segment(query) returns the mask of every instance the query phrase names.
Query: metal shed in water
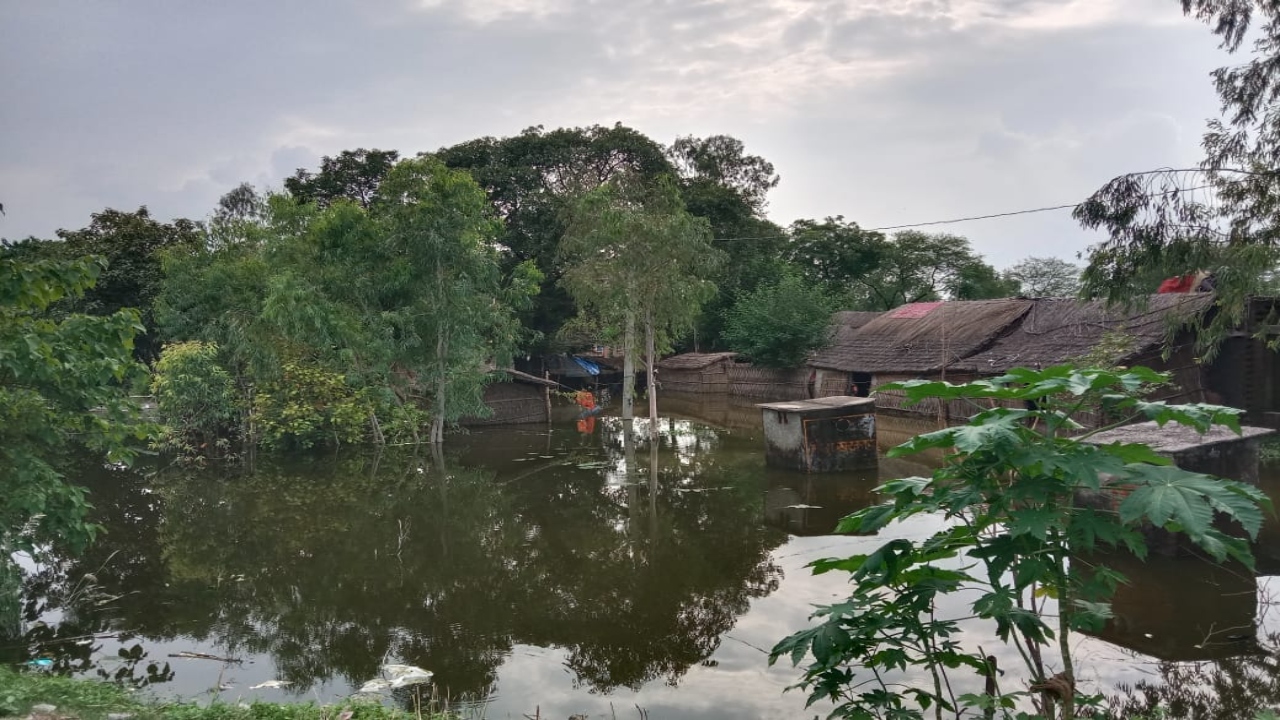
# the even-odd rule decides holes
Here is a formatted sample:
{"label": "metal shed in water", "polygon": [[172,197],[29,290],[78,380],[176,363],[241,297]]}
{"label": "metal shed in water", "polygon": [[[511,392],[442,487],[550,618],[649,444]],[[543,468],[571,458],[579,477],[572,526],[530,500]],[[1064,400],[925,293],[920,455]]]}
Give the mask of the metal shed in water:
{"label": "metal shed in water", "polygon": [[760,404],[763,414],[763,426],[766,444],[766,460],[769,465],[809,472],[828,472],[875,467],[877,462],[875,399],[846,396],[836,396],[809,400]]}

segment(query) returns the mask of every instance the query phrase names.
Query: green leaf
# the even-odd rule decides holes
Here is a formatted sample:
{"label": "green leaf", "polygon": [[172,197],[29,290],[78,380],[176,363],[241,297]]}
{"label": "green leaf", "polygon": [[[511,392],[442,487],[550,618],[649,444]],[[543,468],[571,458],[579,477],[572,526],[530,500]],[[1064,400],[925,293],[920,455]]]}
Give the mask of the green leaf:
{"label": "green leaf", "polygon": [[1057,526],[1063,518],[1061,511],[1053,507],[1028,507],[1014,510],[1009,513],[1010,521],[1008,525],[1008,529],[1011,535],[1028,534],[1042,541],[1047,539],[1049,529]]}
{"label": "green leaf", "polygon": [[859,511],[840,520],[835,530],[837,534],[856,534],[869,535],[875,533],[897,518],[898,513],[894,504],[881,504]]}

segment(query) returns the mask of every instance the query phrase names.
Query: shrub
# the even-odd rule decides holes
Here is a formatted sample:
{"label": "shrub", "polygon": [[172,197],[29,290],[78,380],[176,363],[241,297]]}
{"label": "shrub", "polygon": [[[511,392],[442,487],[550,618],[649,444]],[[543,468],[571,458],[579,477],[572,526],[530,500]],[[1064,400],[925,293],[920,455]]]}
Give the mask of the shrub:
{"label": "shrub", "polygon": [[183,455],[204,455],[223,445],[219,441],[231,434],[241,413],[233,378],[218,362],[218,346],[213,343],[190,341],[167,345],[163,350],[152,377],[151,388],[164,429],[159,442],[160,446]]}
{"label": "shrub", "polygon": [[256,437],[265,448],[310,448],[318,445],[352,443],[362,440],[369,425],[370,410],[367,402],[347,384],[343,375],[312,366],[292,362],[283,364],[280,378],[263,384],[254,395],[252,423]]}

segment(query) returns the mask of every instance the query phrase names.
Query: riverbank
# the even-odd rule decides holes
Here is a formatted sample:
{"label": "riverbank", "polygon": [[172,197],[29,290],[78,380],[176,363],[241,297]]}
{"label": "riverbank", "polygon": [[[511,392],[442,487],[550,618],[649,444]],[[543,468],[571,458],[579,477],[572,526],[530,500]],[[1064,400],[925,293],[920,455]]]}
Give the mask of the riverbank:
{"label": "riverbank", "polygon": [[114,685],[94,680],[68,678],[44,673],[18,673],[0,667],[0,718],[28,718],[32,720],[447,720],[457,720],[457,715],[430,711],[410,712],[369,701],[345,701],[330,705],[318,705],[314,703],[231,703],[222,701],[206,704],[162,702],[147,698]]}

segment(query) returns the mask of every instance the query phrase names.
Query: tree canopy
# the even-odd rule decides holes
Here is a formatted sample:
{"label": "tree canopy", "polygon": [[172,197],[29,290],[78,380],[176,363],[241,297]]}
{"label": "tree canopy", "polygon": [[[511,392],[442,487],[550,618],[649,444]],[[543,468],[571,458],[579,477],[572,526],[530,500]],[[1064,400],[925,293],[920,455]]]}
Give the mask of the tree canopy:
{"label": "tree canopy", "polygon": [[949,234],[932,234],[916,231],[903,231],[888,237],[879,232],[866,230],[838,216],[821,221],[799,220],[792,225],[787,257],[812,281],[821,285],[852,309],[887,310],[903,304],[943,298],[969,300],[1006,297],[1017,292],[1014,284],[1004,279],[975,253],[966,238]]}
{"label": "tree canopy", "polygon": [[1005,279],[1015,284],[1019,294],[1031,297],[1074,297],[1079,291],[1081,270],[1078,266],[1055,257],[1037,257],[1031,256],[1006,269],[1003,275]]}
{"label": "tree canopy", "polygon": [[55,538],[81,549],[93,536],[94,528],[86,523],[87,502],[82,488],[64,481],[61,467],[69,448],[81,446],[113,462],[129,461],[146,431],[127,389],[143,370],[132,358],[134,337],[142,330],[137,312],[123,309],[102,317],[74,313],[54,318],[46,312],[57,300],[81,298],[104,272],[99,259],[21,261],[0,257],[0,561],[7,562],[9,552]]}
{"label": "tree canopy", "polygon": [[1116,177],[1075,209],[1074,216],[1084,227],[1105,230],[1107,238],[1090,249],[1089,262],[1082,276],[1084,293],[1122,303],[1154,291],[1159,279],[1205,271],[1214,274],[1219,308],[1202,339],[1209,346],[1242,318],[1248,295],[1265,289],[1268,276],[1280,263],[1280,177],[1275,170],[1280,156],[1280,7],[1258,0],[1181,0],[1183,12],[1204,21],[1229,53],[1242,52],[1251,36],[1250,58],[1242,64],[1219,68],[1212,77],[1220,101],[1221,117],[1210,121],[1202,142],[1205,155],[1199,167],[1136,172]]}

